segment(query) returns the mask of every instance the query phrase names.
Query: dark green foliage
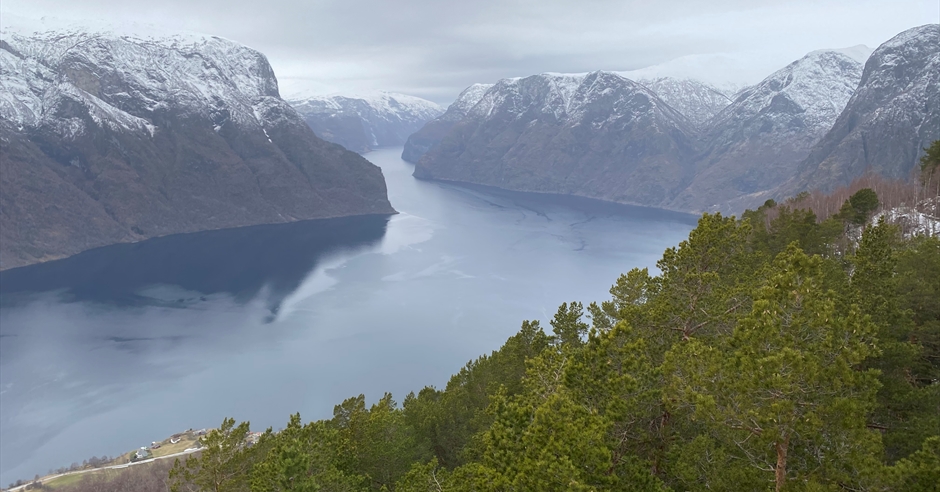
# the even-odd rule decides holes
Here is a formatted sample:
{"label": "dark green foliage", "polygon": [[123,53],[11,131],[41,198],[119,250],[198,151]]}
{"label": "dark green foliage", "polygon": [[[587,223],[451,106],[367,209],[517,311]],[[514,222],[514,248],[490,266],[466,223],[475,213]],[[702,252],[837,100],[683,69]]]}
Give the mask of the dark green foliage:
{"label": "dark green foliage", "polygon": [[581,320],[583,313],[583,305],[579,302],[573,302],[569,304],[565,302],[560,306],[551,323],[554,335],[552,343],[568,345],[572,347],[577,347],[582,345],[582,339],[587,333],[589,326]]}
{"label": "dark green foliage", "polygon": [[937,169],[940,168],[940,140],[936,140],[928,148],[924,149],[926,153],[920,160],[920,167],[922,176],[925,180],[936,173]]}
{"label": "dark green foliage", "polygon": [[365,477],[346,473],[339,468],[345,463],[339,453],[343,442],[339,431],[324,421],[302,425],[299,413],[291,416],[288,426],[277,434],[267,436],[259,449],[252,449],[253,454],[258,455],[258,461],[251,472],[250,483],[252,492],[271,491],[317,491],[321,490],[342,491],[362,490]]}
{"label": "dark green foliage", "polygon": [[940,478],[940,239],[907,237],[883,221],[860,230],[844,223],[865,224],[879,202],[870,189],[850,197],[840,218],[819,222],[795,200],[747,212],[741,220],[706,213],[687,240],[663,253],[658,275],[636,268],[618,278],[607,300],[584,307],[579,301],[562,304],[551,321],[551,336],[529,320],[499,350],[469,363],[440,390],[429,387],[407,396],[401,409],[388,394],[368,408],[362,394],[337,406],[332,420],[303,424],[296,414],[282,432],[266,434],[255,447],[240,445],[248,428],[227,420],[205,439],[211,446],[170,473],[175,490],[271,490],[326,491],[379,490],[410,492],[621,490],[934,491]]}
{"label": "dark green foliage", "polygon": [[688,406],[693,418],[705,422],[716,442],[724,445],[725,453],[767,474],[765,481],[774,477],[779,491],[789,481],[807,482],[816,479],[855,481],[849,466],[869,459],[874,438],[866,428],[865,416],[871,411],[877,386],[875,371],[854,369],[874,352],[872,323],[853,309],[843,313],[836,312],[835,292],[824,290],[820,257],[808,257],[793,244],[773,262],[772,275],[758,291],[750,313],[741,318],[731,336],[710,344],[697,340],[672,348],[663,369],[670,377],[667,395],[679,411]]}
{"label": "dark green foliage", "polygon": [[934,436],[925,440],[921,449],[899,462],[889,469],[884,481],[891,490],[910,492],[936,492],[940,487],[940,437]]}
{"label": "dark green foliage", "polygon": [[807,254],[827,255],[832,249],[832,245],[837,237],[842,233],[843,226],[835,220],[831,220],[818,224],[816,215],[810,210],[802,209],[793,209],[788,206],[777,207],[777,216],[765,226],[764,211],[746,212],[745,217],[755,225],[754,235],[752,240],[754,245],[772,257],[785,250],[787,246],[794,242]]}
{"label": "dark green foliage", "polygon": [[522,380],[526,370],[526,360],[535,357],[548,347],[550,339],[542,330],[537,321],[525,321],[517,334],[509,338],[501,349],[469,363],[457,374],[452,377],[444,391],[427,388],[421,390],[417,396],[411,394],[405,399],[404,410],[406,421],[415,428],[419,437],[429,444],[439,463],[447,468],[453,468],[466,462],[464,454],[478,454],[480,441],[472,442],[474,437],[491,424],[493,416],[485,411],[490,403],[491,397],[503,388],[507,395],[515,395],[522,391]]}
{"label": "dark green foliage", "polygon": [[250,424],[246,422],[236,425],[234,419],[226,418],[219,429],[212,430],[200,440],[205,450],[197,455],[189,455],[183,463],[178,458],[169,473],[171,492],[189,491],[211,491],[215,492],[232,491],[247,491],[249,486],[248,475],[250,464],[246,443]]}
{"label": "dark green foliage", "polygon": [[879,200],[875,191],[869,188],[865,188],[858,191],[854,194],[843,204],[838,215],[842,220],[850,224],[858,226],[864,225],[879,206]]}

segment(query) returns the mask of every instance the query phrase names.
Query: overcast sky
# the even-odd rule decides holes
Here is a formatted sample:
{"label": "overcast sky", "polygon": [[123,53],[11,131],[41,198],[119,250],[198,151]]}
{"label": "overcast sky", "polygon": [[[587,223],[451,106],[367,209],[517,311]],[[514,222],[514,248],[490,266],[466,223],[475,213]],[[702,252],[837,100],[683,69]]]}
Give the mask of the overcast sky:
{"label": "overcast sky", "polygon": [[598,69],[624,71],[673,61],[672,66],[695,66],[705,78],[717,82],[753,83],[811,50],[864,44],[874,48],[904,29],[940,20],[940,1],[928,0],[436,0],[2,0],[2,11],[33,17],[48,15],[64,18],[147,23],[175,30],[197,31],[229,38],[260,50],[268,56],[280,81],[282,95],[386,90],[422,96],[446,105],[468,84],[544,72],[584,72]]}

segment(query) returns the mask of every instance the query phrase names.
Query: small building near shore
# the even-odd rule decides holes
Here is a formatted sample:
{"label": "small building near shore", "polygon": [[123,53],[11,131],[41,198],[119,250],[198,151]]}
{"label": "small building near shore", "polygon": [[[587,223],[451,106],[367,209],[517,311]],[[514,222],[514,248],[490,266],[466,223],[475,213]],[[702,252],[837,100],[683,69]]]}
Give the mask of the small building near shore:
{"label": "small building near shore", "polygon": [[151,451],[144,447],[139,448],[131,457],[131,462],[135,462],[153,458],[153,455]]}

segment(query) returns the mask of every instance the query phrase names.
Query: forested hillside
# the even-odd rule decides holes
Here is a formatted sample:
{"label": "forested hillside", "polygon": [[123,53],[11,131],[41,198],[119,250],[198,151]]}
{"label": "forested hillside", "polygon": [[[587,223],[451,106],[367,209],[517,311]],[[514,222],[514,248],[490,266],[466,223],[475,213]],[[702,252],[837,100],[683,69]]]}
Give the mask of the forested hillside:
{"label": "forested hillside", "polygon": [[617,279],[606,302],[562,304],[548,327],[529,320],[498,350],[469,363],[442,389],[427,387],[397,403],[389,393],[370,406],[361,394],[336,405],[333,419],[305,423],[295,414],[282,432],[267,432],[256,445],[245,446],[248,424],[229,419],[204,439],[205,451],[175,465],[167,482],[175,491],[480,491],[616,490],[937,491],[940,474],[940,238],[907,234],[884,220],[871,220],[880,202],[872,189],[862,189],[847,199],[839,212],[821,221],[798,201],[766,205],[740,218],[706,214],[684,242],[664,252],[656,273],[634,268]]}

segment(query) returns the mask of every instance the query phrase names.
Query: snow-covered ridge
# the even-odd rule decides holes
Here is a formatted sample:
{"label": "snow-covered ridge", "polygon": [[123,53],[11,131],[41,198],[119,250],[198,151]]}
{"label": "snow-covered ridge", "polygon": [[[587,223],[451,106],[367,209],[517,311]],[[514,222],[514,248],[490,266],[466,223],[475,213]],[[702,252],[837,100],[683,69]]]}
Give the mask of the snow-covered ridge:
{"label": "snow-covered ridge", "polygon": [[[922,80],[909,80],[910,74],[905,71],[894,72],[891,68],[918,60],[927,65],[940,66],[940,24],[931,24],[910,29],[899,34],[884,43],[875,50],[865,66],[862,83],[867,89],[882,88],[890,89],[901,84],[904,92],[909,92],[913,87],[903,87],[907,84],[929,82]],[[936,74],[936,70],[926,69]],[[936,84],[936,77],[932,82]]]}
{"label": "snow-covered ridge", "polygon": [[268,98],[279,99],[277,81],[267,60],[261,53],[234,42],[217,37],[192,33],[172,34],[139,27],[81,26],[43,21],[14,23],[17,19],[5,18],[0,33],[0,68],[4,75],[0,83],[0,116],[19,127],[32,127],[46,124],[81,131],[78,119],[56,116],[62,101],[75,100],[87,107],[96,124],[132,131],[155,131],[149,117],[156,111],[171,110],[214,117],[220,125],[228,121],[244,124],[257,124],[258,107],[269,105]]}
{"label": "snow-covered ridge", "polygon": [[527,77],[502,79],[488,89],[480,100],[468,113],[468,119],[487,119],[496,112],[509,112],[520,117],[532,111],[544,114],[551,113],[559,120],[563,120],[570,124],[579,124],[589,112],[596,118],[595,112],[590,112],[602,101],[607,121],[613,121],[623,117],[633,118],[634,113],[642,113],[652,107],[670,113],[671,117],[686,123],[686,117],[666,104],[650,89],[615,72],[598,71],[585,74],[544,73]]}
{"label": "snow-covered ridge", "polygon": [[[532,97],[542,102],[537,103],[533,100],[530,104],[542,104],[560,117],[577,116],[585,105],[589,105],[600,94],[600,90],[617,90],[615,86],[644,92],[652,98],[660,100],[689,120],[693,126],[700,129],[714,116],[732,102],[732,94],[698,80],[661,77],[650,79],[631,79],[621,72],[598,71],[586,73],[565,73],[547,72],[527,77],[502,78],[495,84],[474,84],[463,91],[441,119],[455,122],[469,114],[479,117],[489,114],[498,106],[505,103],[510,95]],[[605,85],[602,89],[597,84],[600,79]],[[518,110],[525,111],[521,105]],[[520,99],[515,104],[522,104]]]}
{"label": "snow-covered ridge", "polygon": [[665,102],[684,115],[699,129],[703,129],[710,120],[722,110],[732,103],[734,93],[722,90],[698,80],[689,78],[658,77],[651,79],[638,79],[637,82],[641,83],[658,95]]}
{"label": "snow-covered ridge", "polygon": [[730,118],[739,119],[749,119],[761,113],[772,119],[775,114],[783,114],[787,118],[799,114],[800,124],[820,132],[831,127],[854,93],[862,74],[862,64],[853,58],[837,51],[826,50],[812,52],[772,74],[756,85],[742,90],[733,104],[716,116],[717,121]]}
{"label": "snow-covered ridge", "polygon": [[462,91],[454,102],[448,107],[446,113],[441,117],[445,119],[458,120],[466,116],[473,107],[482,99],[485,94],[494,84],[489,84],[475,83]]}
{"label": "snow-covered ridge", "polygon": [[559,116],[566,115],[573,109],[571,105],[572,99],[587,75],[582,74],[543,73],[526,77],[505,78],[500,80],[486,91],[477,103],[468,112],[468,116],[476,118],[485,118],[491,115],[496,108],[511,104],[513,112],[524,113],[531,105],[537,105]]}
{"label": "snow-covered ridge", "polygon": [[874,50],[866,45],[861,44],[859,45],[844,48],[828,49],[816,50],[809,53],[809,55],[827,52],[834,52],[843,54],[864,65]]}
{"label": "snow-covered ridge", "polygon": [[[924,42],[931,42],[940,36],[940,24],[927,24],[906,30],[900,33],[879,46],[878,50],[881,51],[913,44],[918,45]],[[932,45],[936,48],[936,44]]]}
{"label": "snow-covered ridge", "polygon": [[338,94],[300,98],[289,98],[288,102],[296,108],[302,108],[306,111],[321,113],[333,113],[341,111],[353,111],[363,117],[370,117],[379,116],[388,119],[419,119],[427,121],[441,115],[445,111],[442,107],[435,103],[418,97],[402,94],[381,91],[368,94]]}

